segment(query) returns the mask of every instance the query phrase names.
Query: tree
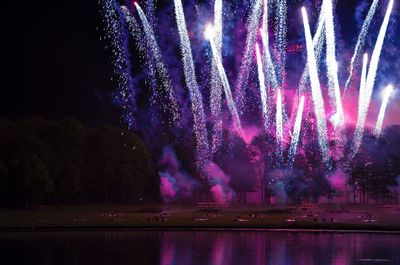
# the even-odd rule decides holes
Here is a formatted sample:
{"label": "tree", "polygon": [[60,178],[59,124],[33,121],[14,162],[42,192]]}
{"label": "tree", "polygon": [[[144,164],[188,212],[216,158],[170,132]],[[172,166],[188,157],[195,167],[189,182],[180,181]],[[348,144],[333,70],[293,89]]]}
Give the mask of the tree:
{"label": "tree", "polygon": [[238,202],[246,202],[246,193],[255,191],[257,184],[257,174],[255,168],[256,165],[252,159],[251,155],[251,151],[248,145],[244,141],[241,137],[234,135],[231,136],[231,141],[225,141],[219,152],[218,152],[216,160],[218,165],[220,165],[224,172],[231,177],[230,184],[232,188],[236,193],[238,197]]}
{"label": "tree", "polygon": [[43,200],[45,195],[53,191],[53,183],[49,177],[49,174],[42,160],[35,154],[31,154],[27,153],[15,158],[10,161],[9,169],[10,175],[10,188],[9,195],[11,204],[16,207],[28,207],[33,208],[38,206]]}

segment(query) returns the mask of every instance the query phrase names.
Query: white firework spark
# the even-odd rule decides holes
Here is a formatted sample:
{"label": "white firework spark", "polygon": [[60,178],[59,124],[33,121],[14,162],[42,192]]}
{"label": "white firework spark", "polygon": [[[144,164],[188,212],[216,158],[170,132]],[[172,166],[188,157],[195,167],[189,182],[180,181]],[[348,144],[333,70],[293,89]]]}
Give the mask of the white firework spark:
{"label": "white firework spark", "polygon": [[383,99],[379,113],[376,125],[374,132],[375,136],[379,138],[382,130],[383,123],[385,116],[386,110],[388,105],[389,99],[393,92],[393,87],[394,86],[390,85],[386,87],[386,88],[383,95]]}
{"label": "white firework spark", "polygon": [[197,163],[199,167],[209,156],[209,147],[206,127],[206,123],[202,96],[196,78],[195,71],[190,42],[186,26],[183,8],[181,0],[174,0],[176,20],[178,27],[182,57],[184,69],[184,74],[187,88],[189,89],[191,101],[192,111],[194,119],[194,130],[197,142]]}
{"label": "white firework spark", "polygon": [[366,36],[368,32],[372,19],[376,11],[379,0],[373,0],[373,2],[363,23],[360,34],[359,34],[355,48],[353,55],[351,59],[350,66],[349,75],[345,85],[345,91],[350,86],[353,75],[354,68],[356,61],[358,58],[364,45]]}
{"label": "white firework spark", "polygon": [[179,112],[179,108],[169,74],[163,60],[153,29],[148,21],[146,16],[140,6],[135,1],[135,6],[137,9],[140,18],[143,24],[146,40],[147,45],[151,52],[154,57],[155,62],[157,71],[162,81],[163,90],[159,94],[167,93],[168,104],[161,104],[164,112],[171,112],[172,116],[172,120],[170,126],[175,125],[179,125],[180,117]]}
{"label": "white firework spark", "polygon": [[317,64],[315,56],[314,47],[313,43],[306,9],[303,6],[302,12],[307,48],[307,56],[311,87],[313,101],[316,118],[317,126],[318,140],[324,162],[329,165],[330,161],[327,140],[327,128],[325,112],[323,99],[318,76]]}
{"label": "white firework spark", "polygon": [[[211,150],[212,154],[215,154],[222,140],[222,134],[223,124],[221,112],[222,90],[222,84],[221,80],[219,76],[218,67],[214,57],[212,61],[211,72],[211,82],[210,105],[212,119],[214,123],[213,127],[212,144]],[[217,50],[222,54],[222,32],[223,28],[222,23],[222,17],[223,5],[222,0],[215,0],[214,9],[214,24],[213,29],[215,32],[215,36],[214,38]]]}
{"label": "white firework spark", "polygon": [[267,133],[269,126],[268,120],[269,120],[268,114],[269,116],[268,105],[267,96],[267,92],[265,82],[265,78],[263,68],[263,64],[262,62],[260,49],[258,44],[256,44],[256,56],[257,62],[258,74],[259,80],[260,94],[262,105],[262,111],[264,122],[264,126]]}
{"label": "white firework spark", "polygon": [[373,90],[375,83],[376,76],[381,53],[387,29],[393,8],[393,0],[390,0],[383,22],[381,26],[375,46],[372,54],[368,72],[365,84],[365,89],[361,92],[363,92],[362,99],[361,110],[359,110],[359,117],[358,117],[356,130],[353,142],[353,149],[351,155],[351,159],[356,155],[358,151],[363,137],[365,124]]}
{"label": "white firework spark", "polygon": [[289,151],[289,166],[292,166],[294,162],[297,151],[298,143],[300,135],[301,127],[303,116],[305,100],[305,96],[301,96],[300,103],[297,110],[297,113],[293,132]]}
{"label": "white firework spark", "polygon": [[244,89],[247,84],[248,78],[253,60],[254,45],[256,41],[262,10],[262,0],[256,0],[253,7],[252,11],[247,24],[247,33],[245,50],[243,56],[236,86],[235,96],[235,102],[236,100],[238,110],[241,111],[244,106],[244,101],[245,93]]}

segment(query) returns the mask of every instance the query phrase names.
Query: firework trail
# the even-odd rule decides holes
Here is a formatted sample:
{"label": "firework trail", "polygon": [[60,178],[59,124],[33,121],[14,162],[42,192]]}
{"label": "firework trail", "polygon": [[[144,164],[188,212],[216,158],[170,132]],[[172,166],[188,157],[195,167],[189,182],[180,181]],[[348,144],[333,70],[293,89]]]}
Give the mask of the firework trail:
{"label": "firework trail", "polygon": [[[325,14],[324,9],[321,5],[321,9],[320,14],[318,20],[317,29],[313,39],[313,45],[314,47],[317,64],[318,65],[321,58],[322,50],[325,39],[325,35],[323,34],[325,29],[324,24],[325,26]],[[307,61],[306,65],[300,79],[298,94],[303,94],[308,83],[309,79],[309,66]]]}
{"label": "firework trail", "polygon": [[324,104],[318,76],[317,64],[315,56],[314,48],[312,40],[310,28],[306,9],[303,6],[302,13],[305,32],[307,51],[307,56],[312,95],[317,124],[318,140],[324,162],[329,165],[330,160],[328,151],[327,138],[327,126],[325,116]]}
{"label": "firework trail", "polygon": [[390,97],[393,92],[393,86],[390,85],[385,89],[382,103],[378,117],[376,125],[374,132],[375,136],[379,138],[381,133],[383,123],[388,103]]}
{"label": "firework trail", "polygon": [[305,99],[304,96],[301,96],[300,103],[297,110],[297,114],[295,122],[294,129],[291,141],[289,152],[289,166],[292,167],[294,163],[295,158],[297,151],[298,144],[301,128],[302,121],[304,108]]}
{"label": "firework trail", "polygon": [[365,123],[368,111],[375,82],[380,56],[382,50],[383,44],[385,37],[390,18],[393,8],[393,0],[390,0],[383,22],[379,32],[377,40],[372,54],[368,72],[365,85],[365,89],[363,90],[362,101],[362,109],[358,111],[360,114],[357,121],[357,125],[355,135],[353,142],[353,147],[351,157],[352,158],[356,155],[359,149],[363,136]]}
{"label": "firework trail", "polygon": [[[153,25],[155,23],[155,19],[156,1],[158,0],[149,0],[145,1],[146,16],[148,20],[150,25]],[[138,2],[134,2],[135,4]]]}
{"label": "firework trail", "polygon": [[[266,69],[266,74],[269,78],[268,80],[272,87],[275,92],[279,90],[279,87],[278,82],[276,76],[275,69],[273,64],[271,55],[269,50],[268,41],[268,37],[264,28],[260,29],[261,33],[263,46],[264,60],[263,66],[264,64],[264,69]],[[272,102],[271,103],[268,97],[266,100],[267,108],[266,110],[268,114],[267,115],[269,116],[271,112],[270,106]],[[267,89],[266,87],[266,91],[268,91]],[[269,120],[266,121],[269,122]],[[265,74],[264,77],[265,79]]]}
{"label": "firework trail", "polygon": [[376,11],[379,0],[374,0],[363,23],[360,34],[359,34],[358,38],[353,55],[351,59],[349,74],[348,78],[345,84],[345,91],[346,91],[348,87],[349,87],[352,79],[354,67],[355,63],[359,56],[364,45],[366,36],[368,32],[372,19]]}
{"label": "firework trail", "polygon": [[209,152],[208,138],[207,136],[205,115],[204,110],[202,96],[198,84],[196,80],[195,71],[191,48],[190,42],[188,34],[181,0],[174,0],[176,18],[180,39],[180,44],[183,62],[185,79],[187,88],[189,89],[194,120],[194,130],[197,142],[197,162],[199,167],[208,156]]}
{"label": "firework trail", "polygon": [[131,34],[135,39],[136,42],[137,40],[137,45],[139,45],[141,50],[145,49],[145,47],[143,44],[143,42],[139,42],[138,40],[142,40],[142,33],[138,23],[135,17],[133,17],[127,6],[121,6],[121,10],[124,15],[129,31]]}
{"label": "firework trail", "polygon": [[154,60],[152,59],[151,55],[148,51],[147,43],[143,41],[145,34],[141,30],[139,24],[128,8],[125,6],[121,6],[122,14],[123,12],[127,25],[127,27],[134,40],[138,50],[140,54],[143,58],[141,60],[145,66],[147,70],[147,75],[146,82],[148,82],[150,87],[152,91],[150,98],[150,105],[156,106],[159,99],[159,92],[156,80],[156,72],[154,64]]}
{"label": "firework trail", "polygon": [[[213,58],[211,72],[211,82],[210,105],[212,119],[214,123],[213,127],[212,144],[212,154],[215,154],[222,140],[222,134],[223,124],[221,112],[222,94],[222,84],[219,75],[218,67],[214,57]],[[222,55],[222,16],[223,7],[222,0],[215,0],[214,9],[214,26],[213,26],[215,34],[214,40],[218,51]]]}
{"label": "firework trail", "polygon": [[277,149],[277,153],[279,163],[283,162],[283,113],[282,100],[282,96],[281,89],[278,89],[277,93],[276,114],[276,129]]}
{"label": "firework trail", "polygon": [[[163,88],[167,94],[169,104],[161,104],[164,112],[170,111],[172,115],[172,120],[170,126],[174,125],[179,125],[180,116],[179,113],[179,108],[178,104],[176,100],[175,94],[168,71],[164,64],[160,50],[156,40],[154,32],[141,7],[135,2],[135,6],[137,9],[140,18],[143,24],[146,40],[147,45],[151,51],[151,53],[154,57],[156,68],[159,74],[161,79]],[[164,91],[160,91],[161,95]]]}
{"label": "firework trail", "polygon": [[361,76],[359,93],[358,110],[358,114],[360,118],[363,113],[363,109],[364,107],[363,105],[365,101],[364,102],[363,98],[365,94],[365,87],[367,74],[368,58],[368,54],[364,54],[362,71]]}
{"label": "firework trail", "polygon": [[351,157],[354,157],[358,150],[360,146],[364,131],[364,124],[366,119],[366,115],[367,113],[365,110],[366,106],[364,105],[365,103],[364,97],[365,95],[365,90],[367,74],[368,58],[368,54],[364,54],[363,60],[363,64],[361,76],[359,93],[358,110],[358,116],[353,141],[353,146],[352,150]]}
{"label": "firework trail", "polygon": [[245,91],[244,90],[247,84],[248,78],[250,71],[253,58],[254,45],[256,41],[258,29],[262,11],[262,0],[256,0],[247,24],[247,30],[246,45],[243,57],[241,62],[241,66],[239,71],[235,94],[235,100],[239,111],[242,111],[244,104]]}
{"label": "firework trail", "polygon": [[109,41],[111,45],[112,57],[114,68],[114,73],[115,73],[121,100],[126,122],[129,128],[134,128],[135,126],[134,114],[136,111],[135,91],[133,85],[131,74],[130,54],[128,44],[128,37],[126,33],[126,27],[122,11],[117,3],[113,0],[100,0],[100,5],[104,20],[106,36],[105,36]]}
{"label": "firework trail", "polygon": [[276,43],[275,41],[276,60],[279,64],[277,66],[278,70],[279,84],[283,85],[285,77],[286,50],[287,20],[287,4],[286,0],[277,0],[276,12],[277,16],[277,21],[275,29]]}
{"label": "firework trail", "polygon": [[267,94],[265,82],[265,78],[263,68],[262,62],[260,49],[258,44],[256,44],[256,55],[258,72],[260,91],[260,93],[262,105],[262,110],[264,122],[264,126],[267,133],[268,131],[269,126],[268,119],[269,114],[268,107]]}
{"label": "firework trail", "polygon": [[260,30],[261,35],[262,39],[263,48],[264,60],[264,69],[266,69],[267,74],[269,77],[269,81],[276,92],[279,88],[278,82],[275,71],[275,67],[273,63],[271,54],[269,48],[268,26],[268,0],[264,0],[264,7],[263,16],[262,27]]}
{"label": "firework trail", "polygon": [[344,121],[344,115],[339,84],[338,73],[338,68],[336,58],[335,35],[334,27],[333,14],[332,12],[333,8],[331,0],[324,0],[322,5],[323,7],[325,18],[326,44],[326,64],[328,71],[328,76],[329,92],[331,99],[331,101],[335,103],[336,111],[336,125],[341,126]]}
{"label": "firework trail", "polygon": [[210,24],[206,30],[205,36],[209,39],[212,50],[213,55],[215,59],[223,86],[228,107],[230,112],[232,116],[233,121],[235,130],[237,131],[239,135],[243,135],[243,132],[240,119],[232,94],[228,79],[224,68],[222,62],[221,54],[218,51],[214,39],[214,32],[213,28]]}

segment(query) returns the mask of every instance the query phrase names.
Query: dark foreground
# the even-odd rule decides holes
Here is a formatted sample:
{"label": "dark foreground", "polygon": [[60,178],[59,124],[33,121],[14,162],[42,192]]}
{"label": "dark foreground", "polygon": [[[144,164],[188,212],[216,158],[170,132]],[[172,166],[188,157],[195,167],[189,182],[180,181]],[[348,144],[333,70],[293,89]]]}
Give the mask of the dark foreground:
{"label": "dark foreground", "polygon": [[135,264],[158,265],[180,265],[201,264],[224,265],[264,264],[285,265],[295,264],[306,265],[318,264],[329,265],[362,264],[400,264],[399,234],[373,233],[293,232],[271,232],[207,231],[103,231],[92,232],[84,231],[65,231],[63,232],[6,232],[0,233],[1,264],[6,265],[28,264],[32,265],[73,264],[97,264],[130,265]]}
{"label": "dark foreground", "polygon": [[201,208],[193,206],[140,205],[142,206],[92,206],[58,207],[43,207],[37,210],[0,210],[0,231],[38,230],[115,229],[135,228],[168,229],[228,228],[295,229],[338,230],[353,230],[400,231],[400,206],[358,206],[321,205],[308,207],[272,206],[268,207],[252,206],[240,206],[224,208],[216,207]]}

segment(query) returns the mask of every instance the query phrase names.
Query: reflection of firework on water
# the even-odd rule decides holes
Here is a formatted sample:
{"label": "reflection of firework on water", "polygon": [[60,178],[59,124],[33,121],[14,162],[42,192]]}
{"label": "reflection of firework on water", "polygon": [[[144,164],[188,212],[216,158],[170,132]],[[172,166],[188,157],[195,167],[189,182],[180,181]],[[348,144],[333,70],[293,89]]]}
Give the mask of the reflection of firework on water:
{"label": "reflection of firework on water", "polygon": [[[312,28],[313,19],[310,7],[301,9],[302,24],[290,25],[291,18],[287,15],[289,6],[286,0],[271,1],[257,0],[252,4],[216,0],[211,3],[182,5],[182,0],[174,0],[173,5],[164,5],[159,18],[147,17],[157,9],[152,5],[147,6],[147,14],[137,2],[121,4],[116,0],[101,0],[107,35],[112,47],[115,70],[119,86],[119,103],[123,106],[128,124],[132,127],[135,113],[140,113],[143,121],[149,108],[136,109],[136,101],[147,101],[147,94],[137,90],[133,85],[135,78],[131,69],[128,36],[125,27],[129,30],[144,62],[143,72],[148,75],[146,84],[150,86],[151,108],[157,106],[158,119],[152,125],[136,124],[136,128],[144,134],[154,135],[158,133],[172,142],[185,138],[195,138],[195,154],[197,169],[201,175],[208,176],[204,166],[215,162],[215,157],[222,152],[229,152],[231,145],[223,145],[233,139],[224,135],[224,131],[243,140],[249,145],[254,137],[249,137],[249,128],[257,128],[269,143],[275,145],[272,152],[276,168],[292,168],[300,151],[297,145],[302,144],[302,149],[307,149],[307,142],[318,143],[319,152],[328,172],[338,157],[342,159],[346,153],[340,149],[341,154],[333,154],[341,148],[332,147],[332,142],[343,144],[349,138],[351,145],[350,158],[354,157],[359,150],[366,127],[381,56],[394,4],[393,0],[388,1],[383,22],[378,21],[380,29],[368,66],[368,55],[364,56],[362,72],[357,79],[359,55],[364,52],[365,43],[378,7],[378,0],[373,1],[365,18],[349,63],[348,80],[342,80],[338,60],[342,59],[337,39],[338,31],[335,27],[334,6],[332,0],[322,0],[314,34]],[[291,40],[286,35],[294,25],[300,33],[304,45],[296,44],[295,53],[302,52],[303,60],[294,72],[292,68],[292,55],[286,53],[286,48]],[[384,94],[375,128],[375,136],[380,136],[393,87],[389,87]],[[342,97],[346,88],[350,94],[354,89],[349,86],[360,87],[358,103],[355,108],[348,107],[346,100],[349,96]],[[354,135],[343,135],[348,125],[353,125],[350,117],[357,116]],[[296,78],[297,86],[289,85]],[[275,21],[275,27],[269,27],[271,21]],[[247,12],[247,19],[240,18]]]}

